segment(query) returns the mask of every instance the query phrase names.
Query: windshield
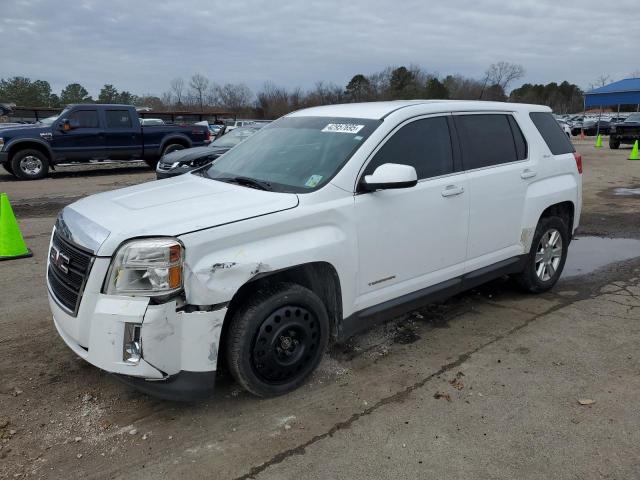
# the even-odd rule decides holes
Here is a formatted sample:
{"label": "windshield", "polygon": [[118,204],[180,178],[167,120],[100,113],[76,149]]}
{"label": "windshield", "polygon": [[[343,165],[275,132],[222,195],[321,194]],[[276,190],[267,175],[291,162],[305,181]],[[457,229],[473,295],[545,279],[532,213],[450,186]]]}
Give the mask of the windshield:
{"label": "windshield", "polygon": [[380,124],[380,120],[350,118],[310,117],[285,117],[265,127],[245,141],[222,156],[210,167],[195,173],[210,178],[225,181],[239,177],[247,178],[268,184],[269,188],[276,191],[305,193],[319,188],[331,179],[364,141]]}
{"label": "windshield", "polygon": [[632,114],[624,121],[627,122],[640,122],[640,114],[636,113],[637,114]]}
{"label": "windshield", "polygon": [[53,124],[59,116],[53,116],[49,117],[39,120],[38,123],[47,126],[49,126]]}
{"label": "windshield", "polygon": [[223,136],[211,143],[211,147],[223,147],[227,148],[233,147],[237,145],[253,134],[258,131],[257,129],[245,128],[240,129],[236,129]]}

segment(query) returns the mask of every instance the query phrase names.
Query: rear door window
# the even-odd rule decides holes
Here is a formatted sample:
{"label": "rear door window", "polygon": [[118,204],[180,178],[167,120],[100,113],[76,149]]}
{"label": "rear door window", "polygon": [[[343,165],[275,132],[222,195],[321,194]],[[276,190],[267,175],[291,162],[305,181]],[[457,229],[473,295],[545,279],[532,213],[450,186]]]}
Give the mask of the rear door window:
{"label": "rear door window", "polygon": [[386,163],[392,163],[408,165],[415,168],[419,180],[447,174],[453,172],[453,160],[451,140],[447,119],[443,116],[417,120],[403,126],[380,148],[366,168],[363,175],[370,175],[379,166]]}
{"label": "rear door window", "polygon": [[576,152],[574,148],[567,136],[557,122],[556,122],[551,113],[543,112],[531,112],[529,115],[534,124],[543,138],[553,155],[559,155]]}
{"label": "rear door window", "polygon": [[129,112],[126,110],[106,110],[106,120],[107,128],[132,128],[132,123],[131,118]]}
{"label": "rear door window", "polygon": [[470,170],[488,167],[513,162],[521,159],[516,148],[516,143],[509,120],[510,115],[502,114],[475,114],[473,115],[455,115],[454,117],[459,136],[462,151],[464,170]]}

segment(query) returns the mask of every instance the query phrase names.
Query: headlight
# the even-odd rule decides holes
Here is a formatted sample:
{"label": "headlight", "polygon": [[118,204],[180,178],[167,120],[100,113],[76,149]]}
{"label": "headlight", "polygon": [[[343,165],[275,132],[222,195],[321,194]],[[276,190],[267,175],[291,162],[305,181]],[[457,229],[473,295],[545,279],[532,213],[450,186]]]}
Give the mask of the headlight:
{"label": "headlight", "polygon": [[162,296],[178,292],[183,288],[183,277],[182,273],[184,253],[182,243],[170,238],[149,239],[133,240],[122,245],[116,253],[111,265],[104,290],[107,294],[139,296]]}

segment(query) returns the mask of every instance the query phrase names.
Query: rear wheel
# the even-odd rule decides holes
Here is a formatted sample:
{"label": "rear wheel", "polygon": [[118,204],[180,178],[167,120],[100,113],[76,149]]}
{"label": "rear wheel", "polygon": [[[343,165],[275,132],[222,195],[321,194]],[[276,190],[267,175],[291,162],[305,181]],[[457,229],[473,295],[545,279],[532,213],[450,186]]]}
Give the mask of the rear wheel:
{"label": "rear wheel", "polygon": [[40,151],[31,149],[27,149],[18,152],[14,154],[11,160],[11,169],[18,178],[24,180],[34,180],[43,178],[47,176],[49,167],[49,162],[47,157]]}
{"label": "rear wheel", "polygon": [[320,361],[329,339],[329,321],[325,306],[318,296],[308,289],[296,284],[288,283],[281,283],[273,286],[258,289],[251,299],[243,304],[232,318],[227,338],[226,356],[231,373],[241,386],[257,396],[270,397],[284,394],[298,388],[315,369]]}
{"label": "rear wheel", "polygon": [[567,255],[569,240],[568,228],[561,217],[543,217],[539,222],[533,240],[530,252],[527,257],[524,271],[514,277],[523,289],[531,293],[542,293],[552,288],[558,280],[563,270]]}
{"label": "rear wheel", "polygon": [[170,144],[166,146],[163,150],[162,155],[165,155],[174,151],[185,149],[185,146],[181,144],[177,144],[173,143],[175,144]]}

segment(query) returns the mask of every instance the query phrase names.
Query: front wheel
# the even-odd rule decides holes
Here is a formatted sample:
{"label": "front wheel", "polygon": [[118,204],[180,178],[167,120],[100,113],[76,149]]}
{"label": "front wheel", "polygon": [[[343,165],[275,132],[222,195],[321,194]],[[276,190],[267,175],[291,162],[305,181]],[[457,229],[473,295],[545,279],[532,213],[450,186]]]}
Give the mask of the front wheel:
{"label": "front wheel", "polygon": [[271,397],[287,393],[299,387],[315,369],[320,361],[329,339],[329,320],[325,306],[318,296],[309,289],[293,283],[281,283],[258,289],[247,302],[242,305],[232,318],[227,337],[226,357],[231,372],[236,381],[245,389],[258,396]]}
{"label": "front wheel", "polygon": [[620,145],[620,141],[614,138],[610,137],[609,140],[609,145],[610,149],[618,149]]}
{"label": "front wheel", "polygon": [[43,178],[47,176],[49,167],[49,162],[47,157],[41,152],[37,150],[28,149],[16,152],[11,160],[11,169],[18,178],[24,180],[35,180]]}
{"label": "front wheel", "polygon": [[525,291],[532,293],[542,293],[552,288],[558,280],[565,265],[569,241],[569,229],[560,217],[546,217],[539,221],[533,240],[531,249],[526,261],[525,269],[519,274],[515,276],[516,280]]}

